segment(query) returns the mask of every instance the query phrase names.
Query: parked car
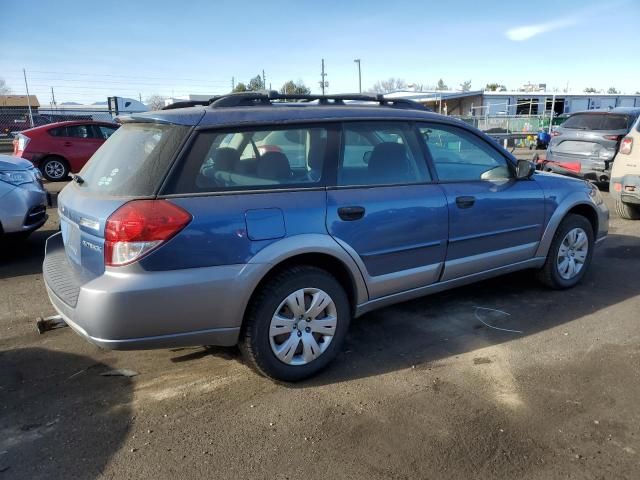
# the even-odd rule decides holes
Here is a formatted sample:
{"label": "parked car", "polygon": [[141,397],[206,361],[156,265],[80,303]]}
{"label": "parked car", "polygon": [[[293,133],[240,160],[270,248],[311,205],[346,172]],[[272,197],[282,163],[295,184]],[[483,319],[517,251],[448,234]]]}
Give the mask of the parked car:
{"label": "parked car", "polygon": [[372,99],[376,105],[343,104],[322,96],[319,104],[280,102],[282,96],[252,93],[219,97],[209,105],[144,113],[120,118],[123,124],[58,197],[62,232],[48,239],[43,269],[46,287],[53,305],[75,331],[98,346],[113,349],[141,349],[201,345],[240,345],[249,363],[258,371],[273,378],[295,382],[324,368],[341,349],[351,318],[374,309],[521,269],[536,269],[539,278],[552,288],[571,288],[585,276],[596,245],[607,235],[608,213],[598,190],[588,182],[535,171],[531,162],[516,159],[482,132],[457,120],[429,112],[410,101]]}
{"label": "parked car", "polygon": [[15,137],[13,143],[15,155],[29,160],[41,170],[45,178],[50,181],[58,181],[65,180],[69,173],[75,173],[79,171],[97,150],[117,129],[118,125],[113,123],[83,120],[59,122],[24,130]]}
{"label": "parked car", "polygon": [[551,132],[552,137],[546,152],[546,168],[554,172],[581,178],[596,182],[609,182],[611,169],[620,141],[628,132],[640,113],[640,109],[621,107],[604,111],[596,110],[574,113]]}
{"label": "parked car", "polygon": [[626,136],[621,140],[618,154],[612,168],[610,186],[610,192],[612,197],[616,203],[616,211],[622,218],[635,220],[640,219],[640,117]]}
{"label": "parked car", "polygon": [[43,225],[47,219],[46,208],[47,200],[46,193],[42,185],[42,177],[40,173],[30,162],[20,158],[6,155],[0,155],[0,235],[10,234],[25,237]]}
{"label": "parked car", "polygon": [[[12,138],[15,133],[26,129],[31,128],[31,122],[28,115],[24,113],[7,113],[3,112],[0,116],[0,137],[7,137]],[[50,123],[50,119],[45,116],[36,114],[32,116],[34,127]]]}

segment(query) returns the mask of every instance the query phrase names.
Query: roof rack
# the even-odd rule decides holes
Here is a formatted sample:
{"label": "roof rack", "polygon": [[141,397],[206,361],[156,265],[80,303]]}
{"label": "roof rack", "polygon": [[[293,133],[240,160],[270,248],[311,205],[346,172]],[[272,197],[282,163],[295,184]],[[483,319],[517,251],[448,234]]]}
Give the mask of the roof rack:
{"label": "roof rack", "polygon": [[171,104],[162,109],[166,110],[197,106],[209,106],[213,108],[223,108],[247,106],[258,106],[262,105],[269,106],[275,103],[292,102],[304,103],[317,101],[319,105],[345,105],[345,101],[356,102],[373,102],[383,106],[431,111],[431,109],[417,102],[407,99],[386,98],[381,94],[372,95],[356,94],[317,95],[307,94],[283,94],[273,91],[240,92],[216,96],[204,101],[182,101]]}

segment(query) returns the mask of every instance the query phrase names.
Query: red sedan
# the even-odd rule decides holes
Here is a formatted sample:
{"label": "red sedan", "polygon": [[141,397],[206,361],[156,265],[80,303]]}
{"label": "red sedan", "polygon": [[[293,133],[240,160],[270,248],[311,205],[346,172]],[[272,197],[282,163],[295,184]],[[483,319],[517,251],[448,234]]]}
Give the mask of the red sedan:
{"label": "red sedan", "polygon": [[104,142],[120,126],[112,123],[82,120],[83,121],[67,121],[54,123],[25,130],[18,134],[13,142],[14,150],[14,155],[29,160],[42,171],[43,176],[50,181],[60,181],[66,179],[69,173],[77,173]]}

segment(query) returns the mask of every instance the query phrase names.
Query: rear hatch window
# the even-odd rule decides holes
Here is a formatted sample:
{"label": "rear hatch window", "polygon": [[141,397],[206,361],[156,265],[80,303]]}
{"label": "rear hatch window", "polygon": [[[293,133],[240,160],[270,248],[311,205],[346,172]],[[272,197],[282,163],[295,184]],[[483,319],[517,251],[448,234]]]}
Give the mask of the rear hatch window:
{"label": "rear hatch window", "polygon": [[629,115],[616,114],[598,113],[585,113],[572,115],[562,125],[563,128],[583,130],[628,130],[633,122],[634,118]]}
{"label": "rear hatch window", "polygon": [[96,152],[80,173],[83,182],[79,186],[83,193],[94,193],[104,196],[149,196],[155,193],[190,128],[185,126],[145,123],[132,123],[121,126]]}

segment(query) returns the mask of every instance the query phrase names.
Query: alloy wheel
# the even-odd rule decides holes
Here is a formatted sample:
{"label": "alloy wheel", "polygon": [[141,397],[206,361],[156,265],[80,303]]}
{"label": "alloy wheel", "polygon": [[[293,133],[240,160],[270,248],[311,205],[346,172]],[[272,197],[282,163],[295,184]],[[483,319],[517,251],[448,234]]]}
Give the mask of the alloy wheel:
{"label": "alloy wheel", "polygon": [[587,259],[589,244],[587,233],[582,228],[576,227],[568,232],[561,243],[558,252],[556,265],[559,274],[564,280],[569,280],[577,276],[582,270]]}

